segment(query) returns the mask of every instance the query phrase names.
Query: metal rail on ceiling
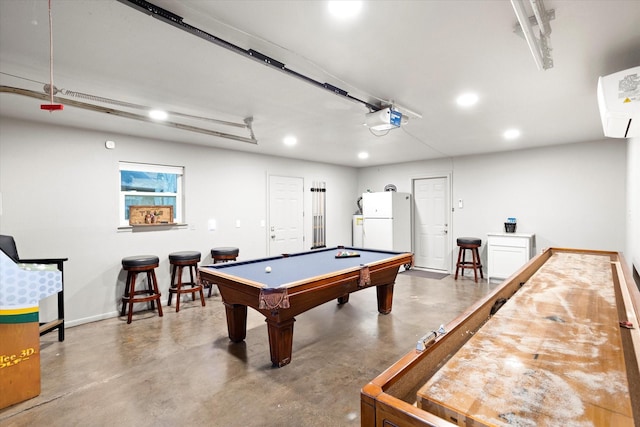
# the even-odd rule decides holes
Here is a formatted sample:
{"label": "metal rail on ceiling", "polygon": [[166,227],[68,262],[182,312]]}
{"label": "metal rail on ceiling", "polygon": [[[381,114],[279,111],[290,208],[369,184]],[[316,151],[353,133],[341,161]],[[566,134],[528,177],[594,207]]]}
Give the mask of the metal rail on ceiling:
{"label": "metal rail on ceiling", "polygon": [[[221,132],[214,130],[171,121],[159,121],[153,120],[146,115],[138,114],[112,108],[100,106],[71,99],[53,96],[53,102],[92,111],[104,113],[116,116],[183,130],[249,143],[254,144],[258,143],[254,136],[251,127],[251,119],[246,119],[247,125],[252,137],[244,137],[237,135]],[[26,89],[0,85],[0,93],[10,93],[42,100],[50,100],[50,95],[45,93],[38,92]]]}
{"label": "metal rail on ceiling", "polygon": [[184,22],[183,18],[169,11],[144,0],[117,0],[120,2],[159,20],[219,46],[241,55],[259,62],[293,77],[297,78],[317,87],[366,106],[371,112],[378,111],[385,107],[375,105],[352,96],[346,91],[330,84],[325,82],[320,82],[309,77],[287,68],[285,64],[252,49],[244,49],[238,46],[209,33]]}

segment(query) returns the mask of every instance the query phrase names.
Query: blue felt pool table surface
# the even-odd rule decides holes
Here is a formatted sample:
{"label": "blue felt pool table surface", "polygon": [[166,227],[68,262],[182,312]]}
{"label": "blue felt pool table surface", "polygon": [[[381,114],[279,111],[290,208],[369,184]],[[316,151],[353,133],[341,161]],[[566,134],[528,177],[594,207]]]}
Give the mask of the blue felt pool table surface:
{"label": "blue felt pool table surface", "polygon": [[[253,282],[264,287],[273,288],[293,286],[298,282],[338,272],[343,270],[358,269],[363,265],[371,265],[402,254],[398,252],[382,251],[348,247],[343,248],[335,247],[334,248],[322,249],[285,256],[272,257],[248,261],[209,265],[204,268],[216,269],[219,273],[232,276],[247,281]],[[336,258],[336,254],[341,251],[356,252],[361,256],[353,257]],[[271,272],[267,273],[265,269],[271,266]]]}

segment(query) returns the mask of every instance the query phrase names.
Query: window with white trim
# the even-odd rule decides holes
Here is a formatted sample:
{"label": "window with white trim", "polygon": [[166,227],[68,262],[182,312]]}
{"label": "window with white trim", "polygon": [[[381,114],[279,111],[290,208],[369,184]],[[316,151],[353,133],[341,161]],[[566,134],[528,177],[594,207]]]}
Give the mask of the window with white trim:
{"label": "window with white trim", "polygon": [[133,205],[156,206],[169,205],[173,206],[174,217],[172,223],[183,223],[183,183],[184,167],[124,162],[119,162],[120,188],[119,195],[119,218],[120,226],[129,226],[129,207]]}

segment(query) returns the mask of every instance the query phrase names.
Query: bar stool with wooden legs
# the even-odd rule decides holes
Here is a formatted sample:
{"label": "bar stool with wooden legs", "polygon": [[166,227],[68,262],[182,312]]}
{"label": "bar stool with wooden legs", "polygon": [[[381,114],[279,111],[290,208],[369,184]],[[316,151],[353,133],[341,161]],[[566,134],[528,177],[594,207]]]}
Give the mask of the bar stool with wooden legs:
{"label": "bar stool with wooden legs", "polygon": [[[162,308],[160,302],[161,294],[158,288],[155,270],[159,264],[159,257],[151,255],[142,255],[126,257],[122,259],[122,267],[127,273],[127,277],[122,303],[121,316],[125,315],[128,305],[128,315],[127,324],[132,323],[133,305],[136,303],[149,302],[152,310],[157,307],[159,317],[163,316]],[[136,282],[136,278],[139,273],[146,273],[147,279],[147,288],[136,290],[135,286]]]}
{"label": "bar stool with wooden legs", "polygon": [[[239,254],[239,248],[235,247],[217,247],[212,249],[211,250],[211,256],[213,260],[214,264],[219,263],[234,261],[236,261]],[[213,285],[209,283],[204,286],[209,288],[208,297],[212,297],[211,296]]]}
{"label": "bar stool with wooden legs", "polygon": [[[481,279],[483,277],[482,266],[478,249],[481,245],[481,239],[470,237],[457,238],[457,244],[459,247],[459,252],[456,265],[455,281],[457,279],[459,270],[462,269],[462,276],[464,276],[464,268],[472,268],[474,271],[474,277],[476,284],[478,281],[477,273],[479,269]],[[472,259],[471,261],[466,261],[465,258],[467,249],[471,251]]]}
{"label": "bar stool with wooden legs", "polygon": [[222,262],[235,261],[239,253],[239,249],[236,247],[217,247],[212,249],[211,250],[211,254],[214,264]]}
{"label": "bar stool with wooden legs", "polygon": [[[201,306],[205,306],[204,294],[202,285],[194,279],[194,270],[196,273],[195,277],[197,278],[197,264],[201,259],[201,253],[196,251],[183,251],[169,254],[170,265],[172,266],[171,282],[169,290],[168,303],[170,307],[173,294],[176,294],[176,312],[179,312],[180,307],[181,295],[191,293],[194,302],[196,292],[200,293]],[[183,270],[185,267],[189,270],[190,282],[182,282]]]}

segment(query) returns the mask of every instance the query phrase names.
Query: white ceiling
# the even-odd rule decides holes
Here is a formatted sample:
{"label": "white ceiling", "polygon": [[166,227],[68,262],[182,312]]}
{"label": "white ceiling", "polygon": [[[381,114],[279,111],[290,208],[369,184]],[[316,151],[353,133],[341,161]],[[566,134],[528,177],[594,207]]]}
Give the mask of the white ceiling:
{"label": "white ceiling", "polygon": [[[182,17],[184,22],[246,50],[252,49],[285,64],[288,69],[347,91],[351,97],[377,105],[392,102],[410,116],[409,123],[378,137],[363,125],[366,105],[332,93],[173,27],[115,0],[52,0],[54,85],[58,88],[187,114],[240,122],[251,116],[257,145],[67,106],[63,111],[44,112],[39,105],[49,102],[8,93],[0,93],[0,115],[101,130],[107,139],[119,140],[117,133],[359,167],[603,139],[596,98],[597,77],[640,65],[640,0],[547,0],[544,7],[555,10],[551,38],[554,68],[538,71],[524,39],[513,32],[517,21],[509,0],[434,1],[367,1],[358,19],[340,22],[329,15],[326,1],[252,1],[156,0],[150,2]],[[0,0],[0,83],[43,93],[43,84],[50,80],[48,7],[46,0]],[[461,111],[454,99],[463,91],[476,91],[481,98],[475,107]],[[214,130],[249,138],[248,130],[218,124]],[[523,132],[517,141],[504,141],[502,132],[514,126]],[[287,134],[297,137],[297,146],[287,148],[282,141]],[[371,155],[364,161],[356,156],[363,150]],[[211,126],[203,121],[190,121],[195,126]],[[122,109],[115,105],[92,102],[109,108]]]}

